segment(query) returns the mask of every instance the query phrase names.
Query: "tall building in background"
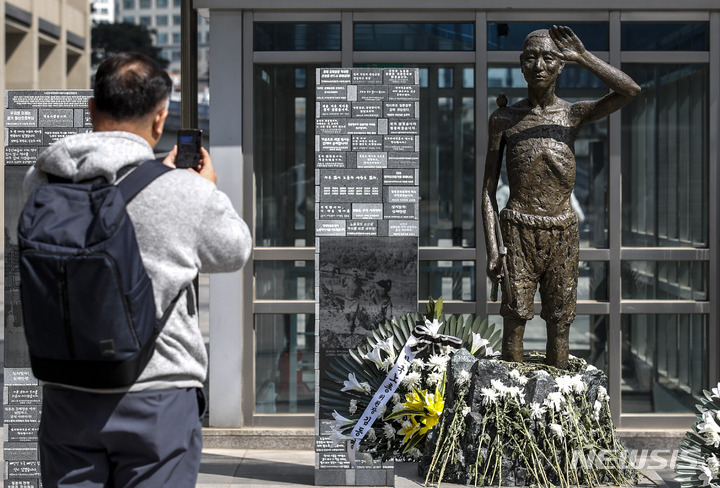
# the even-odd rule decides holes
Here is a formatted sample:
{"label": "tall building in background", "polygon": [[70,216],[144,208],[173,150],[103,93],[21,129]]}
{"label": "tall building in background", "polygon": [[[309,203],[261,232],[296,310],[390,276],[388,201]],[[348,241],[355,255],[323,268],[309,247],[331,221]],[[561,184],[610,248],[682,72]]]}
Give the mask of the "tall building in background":
{"label": "tall building in background", "polygon": [[115,4],[114,0],[93,0],[91,3],[91,20],[93,24],[104,23],[115,23]]}
{"label": "tall building in background", "polygon": [[[179,76],[180,72],[181,48],[181,0],[116,0],[116,12],[115,21],[136,24],[141,24],[154,31],[155,45],[162,48],[162,54],[169,62],[168,71]],[[201,80],[207,81],[209,49],[209,21],[199,16],[198,21],[198,75]]]}

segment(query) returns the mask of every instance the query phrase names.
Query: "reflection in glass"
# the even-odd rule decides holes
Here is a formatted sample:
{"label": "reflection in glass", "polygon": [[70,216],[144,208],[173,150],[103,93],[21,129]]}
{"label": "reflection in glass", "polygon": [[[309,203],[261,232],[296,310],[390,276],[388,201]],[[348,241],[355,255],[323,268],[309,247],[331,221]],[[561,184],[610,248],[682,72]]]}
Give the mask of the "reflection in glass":
{"label": "reflection in glass", "polygon": [[[522,51],[525,37],[534,30],[551,28],[554,23],[542,23],[518,22],[514,23],[488,23],[488,51]],[[587,49],[591,51],[608,51],[608,24],[604,23],[570,23],[566,24],[578,35]]]}
{"label": "reflection in glass", "polygon": [[671,314],[667,315],[623,315],[622,323],[622,413],[691,413],[703,389],[707,387],[707,315],[680,315]]}
{"label": "reflection in glass", "polygon": [[314,382],[315,368],[314,363],[315,339],[314,328],[315,320],[314,315],[281,315],[255,315],[255,322],[255,386],[255,412],[268,414],[275,413],[312,413],[314,409]]}
{"label": "reflection in glass", "polygon": [[430,86],[421,88],[420,93],[420,246],[461,247],[475,247],[475,143],[474,88],[454,87],[454,80],[466,79],[471,68],[459,66],[451,67],[431,66],[420,71],[428,71],[427,81]]}
{"label": "reflection in glass", "polygon": [[[586,125],[580,131],[575,142],[576,176],[573,206],[579,217],[580,239],[580,247],[603,248],[608,247],[607,186],[608,148],[607,117]],[[588,99],[598,99],[607,94],[607,88],[600,80],[587,70],[574,66],[566,66],[558,82],[557,95],[571,103]],[[505,93],[509,104],[516,103],[527,96],[527,85],[518,65],[511,66],[493,66],[488,69],[489,94],[488,99],[489,116],[497,107],[496,98],[498,94]],[[501,209],[510,195],[504,163],[498,190],[498,204]]]}
{"label": "reflection in glass", "polygon": [[255,261],[255,298],[261,300],[314,300],[314,269],[315,265],[313,261]]}
{"label": "reflection in glass", "polygon": [[436,299],[442,296],[444,300],[452,300],[475,301],[475,261],[420,261],[419,274],[419,282],[418,297],[423,300],[429,297]]}
{"label": "reflection in glass", "polygon": [[621,50],[650,51],[704,51],[709,49],[709,31],[707,23],[690,23],[686,22],[668,23],[647,23],[623,22],[621,29]]}
{"label": "reflection in glass", "polygon": [[635,247],[707,247],[708,208],[708,70],[707,65],[689,65],[667,64],[660,65],[630,64],[623,67],[624,71],[640,84],[642,91],[636,99],[622,110],[622,161],[623,245]]}
{"label": "reflection in glass", "polygon": [[254,23],[254,51],[329,51],[341,49],[341,31],[339,23]]}
{"label": "reflection in glass", "polygon": [[354,48],[358,51],[469,51],[474,50],[474,23],[355,23],[354,28]]}
{"label": "reflection in glass", "polygon": [[254,160],[256,191],[254,243],[258,246],[281,247],[302,247],[314,245],[314,197],[315,67],[283,65],[255,65],[254,125],[255,143]]}
{"label": "reflection in glass", "polygon": [[623,261],[621,265],[622,279],[622,299],[686,300],[707,300],[708,263],[703,261],[690,262],[662,261]]}

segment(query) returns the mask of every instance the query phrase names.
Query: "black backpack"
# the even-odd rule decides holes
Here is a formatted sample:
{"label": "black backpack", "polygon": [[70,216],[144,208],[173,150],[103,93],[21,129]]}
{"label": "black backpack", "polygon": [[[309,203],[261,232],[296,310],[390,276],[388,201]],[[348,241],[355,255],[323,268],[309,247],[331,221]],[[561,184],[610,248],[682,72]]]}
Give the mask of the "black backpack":
{"label": "black backpack", "polygon": [[32,192],[21,214],[18,227],[20,286],[24,326],[34,375],[40,380],[90,388],[111,388],[129,386],[138,378],[153,353],[156,339],[180,296],[176,296],[161,318],[157,320],[152,284],[142,262],[133,225],[126,211],[126,204],[150,182],[171,169],[156,161],[147,161],[131,172],[116,186],[101,178],[77,183],[52,177],[49,184],[40,185]]}

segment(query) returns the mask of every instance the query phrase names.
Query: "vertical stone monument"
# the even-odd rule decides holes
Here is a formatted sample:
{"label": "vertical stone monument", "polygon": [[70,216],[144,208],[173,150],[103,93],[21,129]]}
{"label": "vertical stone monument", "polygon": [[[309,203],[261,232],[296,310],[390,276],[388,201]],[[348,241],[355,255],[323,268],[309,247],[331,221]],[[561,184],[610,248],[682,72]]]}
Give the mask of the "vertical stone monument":
{"label": "vertical stone monument", "polygon": [[316,449],[315,485],[374,486],[394,486],[394,470],[392,465],[358,459],[356,468],[351,467],[344,446],[333,446],[328,434],[333,423],[331,413],[322,408],[319,393],[321,388],[343,388],[323,374],[334,358],[346,354],[349,349],[366,344],[366,338],[377,325],[393,316],[417,311],[419,206],[419,72],[415,68],[325,68],[317,70],[316,105]]}
{"label": "vertical stone monument", "polygon": [[39,488],[40,484],[40,471],[37,434],[41,409],[41,388],[37,379],[33,376],[24,335],[19,285],[17,228],[18,218],[24,202],[22,191],[24,175],[43,149],[58,140],[69,135],[92,130],[87,106],[92,90],[9,90],[4,93],[5,221],[5,273],[4,280],[5,320],[3,409],[5,429],[4,446],[4,488]]}

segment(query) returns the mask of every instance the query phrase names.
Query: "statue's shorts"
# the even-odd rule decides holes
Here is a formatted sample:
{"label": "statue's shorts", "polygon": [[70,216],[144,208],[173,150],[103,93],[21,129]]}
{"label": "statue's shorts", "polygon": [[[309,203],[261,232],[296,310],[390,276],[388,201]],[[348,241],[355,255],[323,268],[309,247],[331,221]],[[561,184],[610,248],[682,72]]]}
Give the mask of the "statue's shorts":
{"label": "statue's shorts", "polygon": [[502,235],[507,252],[507,263],[511,296],[503,294],[500,314],[505,318],[532,320],[534,313],[534,297],[539,284],[542,307],[541,316],[549,324],[569,324],[575,319],[577,295],[579,236],[577,215],[573,212],[559,216],[540,216],[524,214],[507,208],[501,211],[500,218]]}

